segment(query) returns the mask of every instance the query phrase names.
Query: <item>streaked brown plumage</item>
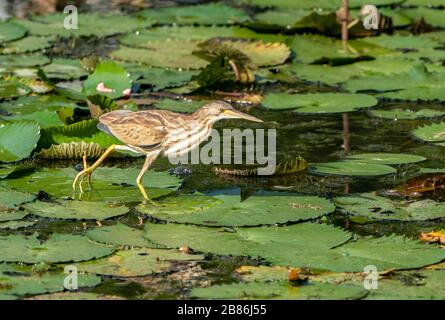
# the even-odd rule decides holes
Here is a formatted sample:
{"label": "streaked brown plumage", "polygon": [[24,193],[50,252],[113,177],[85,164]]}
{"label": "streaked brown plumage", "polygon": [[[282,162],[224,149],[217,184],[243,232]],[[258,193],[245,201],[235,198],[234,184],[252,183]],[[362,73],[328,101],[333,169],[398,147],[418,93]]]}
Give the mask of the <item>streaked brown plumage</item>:
{"label": "streaked brown plumage", "polygon": [[[161,152],[165,156],[180,156],[188,152],[197,146],[203,141],[209,137],[213,124],[221,119],[243,119],[258,122],[262,122],[261,120],[238,111],[229,104],[222,101],[216,101],[202,107],[192,114],[183,114],[162,110],[151,110],[134,112],[126,110],[119,110],[103,114],[99,119],[99,129],[119,139],[124,144],[110,146],[107,150],[91,167],[87,167],[77,175],[73,183],[73,189],[75,189],[79,178],[86,176],[90,177],[91,173],[104,161],[109,154],[115,150],[129,150],[147,156],[144,165],[136,180],[137,185],[145,199],[150,200],[142,183],[142,177]],[[81,191],[82,179],[79,184]]]}

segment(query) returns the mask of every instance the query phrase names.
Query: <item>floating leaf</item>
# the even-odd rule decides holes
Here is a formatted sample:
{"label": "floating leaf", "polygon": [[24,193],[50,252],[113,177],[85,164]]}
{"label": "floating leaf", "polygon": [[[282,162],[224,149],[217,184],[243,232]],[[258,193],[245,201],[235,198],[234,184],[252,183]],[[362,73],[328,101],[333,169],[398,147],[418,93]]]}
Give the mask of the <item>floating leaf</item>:
{"label": "floating leaf", "polygon": [[[89,76],[87,80],[84,83],[84,93],[87,95],[91,95],[102,94],[109,97],[113,99],[118,98],[125,95],[125,91],[131,89],[131,82],[128,74],[126,70],[121,66],[111,61],[105,61],[97,65],[93,74]],[[98,86],[102,83],[107,91],[98,91]]]}
{"label": "floating leaf", "polygon": [[64,23],[66,15],[61,13],[34,16],[29,20],[18,20],[15,22],[27,28],[31,35],[46,36],[51,35],[55,35],[63,37],[72,37],[91,36],[104,37],[116,34],[129,32],[147,28],[154,24],[154,20],[150,19],[142,19],[131,16],[123,16],[93,13],[78,13],[78,29],[68,29],[64,27]]}
{"label": "floating leaf", "polygon": [[158,207],[139,205],[136,209],[159,219],[176,222],[210,226],[252,226],[276,224],[283,224],[289,222],[300,222],[305,220],[316,219],[323,215],[333,212],[335,208],[329,200],[313,196],[284,195],[274,194],[275,195],[256,196],[252,196],[242,202],[239,196],[227,195],[222,195],[211,197],[199,195],[191,195],[175,197],[170,197],[160,201]]}
{"label": "floating leaf", "polygon": [[200,5],[172,7],[156,9],[148,9],[141,12],[140,15],[146,18],[154,19],[161,24],[192,25],[224,25],[244,22],[249,20],[249,17],[243,10],[227,6],[221,3],[210,3]]}
{"label": "floating leaf", "polygon": [[407,154],[397,153],[362,153],[356,154],[351,155],[346,158],[348,160],[354,160],[367,163],[374,164],[397,165],[416,163],[421,162],[426,160],[426,158],[421,156]]}
{"label": "floating leaf", "polygon": [[416,128],[412,133],[416,138],[426,142],[433,143],[444,143],[445,141],[445,122],[440,122],[442,123],[434,123],[430,125],[427,125]]}
{"label": "floating leaf", "polygon": [[[424,7],[413,8],[405,9],[401,12],[405,15],[413,19],[414,20],[418,18],[424,18],[428,24],[430,24],[435,27],[441,27],[441,28],[445,27],[445,12],[442,10]],[[439,5],[443,5],[443,1],[442,3]]]}
{"label": "floating leaf", "polygon": [[[338,9],[339,5],[338,0],[301,0],[297,1],[289,0],[281,0],[273,3],[273,7],[274,6],[281,8],[311,9],[315,8],[330,9]],[[236,0],[236,3],[244,4],[253,5],[261,7],[270,7],[271,5],[270,1],[264,0]],[[383,5],[381,6],[392,4],[401,3],[403,0],[377,0],[372,3],[377,6]],[[350,8],[359,8],[363,5],[368,3],[364,0],[352,0],[348,3]]]}
{"label": "floating leaf", "polygon": [[60,201],[56,203],[44,202],[39,201],[37,202],[31,203],[24,205],[25,209],[29,210],[29,212],[35,215],[49,218],[82,220],[86,219],[103,220],[122,215],[128,213],[129,209],[124,206],[118,206],[103,202],[95,202],[87,201],[89,202],[77,201]]}
{"label": "floating leaf", "polygon": [[115,249],[108,247],[91,242],[85,237],[75,235],[59,234],[54,234],[47,240],[42,242],[38,239],[36,234],[30,236],[16,235],[0,236],[0,261],[7,262],[40,263],[40,262],[51,263],[72,262],[83,261],[110,255]]}
{"label": "floating leaf", "polygon": [[143,237],[143,230],[135,229],[118,222],[117,224],[93,229],[88,231],[86,235],[90,239],[97,242],[108,244],[121,246],[136,247],[143,247],[156,248],[157,245]]}
{"label": "floating leaf", "polygon": [[115,252],[112,256],[93,261],[84,262],[76,265],[79,271],[87,272],[91,274],[98,274],[119,277],[132,277],[143,276],[156,273],[168,271],[172,266],[172,261],[194,261],[203,259],[203,257],[199,255],[188,255],[176,250],[158,249],[152,249],[143,248],[139,249],[123,250]]}
{"label": "floating leaf", "polygon": [[20,54],[10,55],[0,55],[0,64],[3,68],[7,69],[20,68],[27,68],[41,66],[48,64],[50,62],[49,58],[39,53],[33,54],[26,54],[28,55],[23,54],[19,55]]}
{"label": "floating leaf", "polygon": [[[37,223],[34,221],[10,221],[6,222],[0,222],[0,229],[9,230],[15,230],[23,228],[26,228],[34,225]],[[0,215],[1,217],[1,213]]]}
{"label": "floating leaf", "polygon": [[79,60],[61,59],[54,59],[51,63],[47,65],[42,68],[48,78],[53,79],[60,79],[65,80],[78,79],[87,75],[88,73],[82,66]]}
{"label": "floating leaf", "polygon": [[220,229],[188,225],[168,224],[147,224],[145,230],[145,237],[153,242],[173,248],[178,248],[186,246],[198,251],[226,255],[250,256],[255,257],[261,256],[267,259],[278,251],[288,255],[291,251],[297,254],[302,250],[310,251],[312,254],[322,249],[328,249],[341,244],[350,239],[351,235],[347,232],[331,226],[312,223],[302,223],[283,227],[260,227],[229,229]]}
{"label": "floating leaf", "polygon": [[345,161],[322,163],[315,164],[309,167],[311,173],[318,175],[331,175],[364,177],[369,176],[381,176],[396,173],[396,169],[387,165],[379,164],[374,164],[365,162],[349,160],[350,161]]}
{"label": "floating leaf", "polygon": [[8,123],[3,123],[0,127],[0,162],[13,162],[21,160],[28,157],[35,148],[40,137],[40,130],[38,125],[35,122],[19,121],[18,122]]}
{"label": "floating leaf", "polygon": [[31,91],[30,88],[16,81],[4,80],[0,80],[0,100],[7,98],[14,98],[25,95]]}
{"label": "floating leaf", "polygon": [[126,70],[130,73],[131,77],[139,84],[150,85],[154,87],[154,90],[161,90],[167,88],[171,88],[180,86],[185,84],[191,80],[192,76],[196,75],[198,73],[195,71],[154,68],[149,68],[141,66],[137,66],[129,65],[131,66],[126,66]]}
{"label": "floating leaf", "polygon": [[[82,195],[75,194],[76,198],[80,196],[80,200],[89,201],[130,202],[137,202],[141,201],[141,195],[135,181],[139,171],[137,168],[126,169],[112,168],[98,168],[93,175],[93,190],[86,192]],[[73,196],[72,183],[74,178],[78,172],[71,168],[66,168],[62,169],[44,169],[19,177],[0,182],[14,189],[31,192],[37,192],[42,190],[56,197],[69,197]],[[144,177],[144,183],[151,198],[156,198],[170,193],[174,191],[182,184],[180,179],[165,172],[148,171]],[[85,183],[84,188],[88,188]]]}
{"label": "floating leaf", "polygon": [[15,23],[11,22],[0,22],[0,44],[3,44],[2,45],[7,42],[19,39],[25,36],[26,32],[27,32],[26,28],[23,27]]}
{"label": "floating leaf", "polygon": [[[0,289],[0,295],[8,294],[14,297],[19,296],[41,294],[46,293],[57,292],[65,290],[64,285],[64,280],[67,275],[60,271],[53,271],[42,273],[33,271],[32,267],[12,264],[0,264],[0,276],[2,279],[2,286]],[[78,274],[78,288],[92,287],[97,285],[101,282],[101,278],[95,275],[83,274]]]}
{"label": "floating leaf", "polygon": [[439,219],[440,218],[445,217],[445,204],[441,202],[437,202],[429,199],[416,201],[398,200],[394,200],[373,194],[374,193],[366,193],[358,195],[338,197],[334,199],[336,206],[341,208],[349,214],[354,216],[365,217],[370,220],[377,221],[385,220],[394,221],[419,221]]}
{"label": "floating leaf", "polygon": [[355,111],[359,109],[375,106],[378,102],[376,99],[369,95],[357,94],[327,93],[299,94],[273,93],[266,95],[261,103],[266,108],[279,110],[284,109],[294,109],[294,112],[301,113],[342,113]]}
{"label": "floating leaf", "polygon": [[38,123],[39,127],[43,129],[51,127],[55,127],[64,125],[64,123],[60,117],[57,111],[43,110],[41,111],[37,111],[32,113],[20,114],[16,114],[11,116],[3,117],[7,120],[12,121],[20,121],[24,120],[33,121]]}
{"label": "floating leaf", "polygon": [[6,44],[0,48],[0,54],[11,54],[26,53],[33,52],[45,49],[51,46],[54,39],[53,37],[41,37],[29,36],[31,37],[26,37]]}
{"label": "floating leaf", "polygon": [[201,107],[206,104],[206,102],[201,100],[200,101],[180,100],[164,99],[160,101],[159,101],[154,104],[157,109],[169,110],[170,111],[176,112],[191,113],[195,111]]}
{"label": "floating leaf", "polygon": [[393,120],[397,121],[398,120],[413,120],[417,119],[430,118],[441,117],[445,115],[445,112],[443,111],[431,109],[422,109],[417,111],[408,109],[394,108],[396,109],[385,110],[387,109],[372,109],[367,112],[374,117],[385,119]]}

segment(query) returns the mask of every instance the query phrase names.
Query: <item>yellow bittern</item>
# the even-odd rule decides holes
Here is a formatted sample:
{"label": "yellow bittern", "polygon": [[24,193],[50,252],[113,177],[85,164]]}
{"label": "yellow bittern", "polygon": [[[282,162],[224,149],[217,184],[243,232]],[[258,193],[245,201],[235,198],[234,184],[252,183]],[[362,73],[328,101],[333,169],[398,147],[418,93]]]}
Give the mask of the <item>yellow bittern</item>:
{"label": "yellow bittern", "polygon": [[125,150],[145,155],[146,160],[136,180],[137,185],[145,200],[150,201],[141,179],[161,152],[165,156],[173,155],[180,157],[196,147],[210,136],[212,127],[217,121],[224,119],[243,119],[256,122],[262,122],[262,120],[236,110],[228,103],[221,101],[216,101],[203,106],[192,114],[183,114],[162,110],[150,110],[133,112],[128,110],[119,110],[106,113],[99,117],[98,128],[121,141],[124,145],[112,145],[104,153],[90,168],[84,160],[84,168],[75,178],[73,184],[74,191],[80,178],[79,185],[82,193],[81,183],[86,175],[89,179],[95,169],[115,150]]}

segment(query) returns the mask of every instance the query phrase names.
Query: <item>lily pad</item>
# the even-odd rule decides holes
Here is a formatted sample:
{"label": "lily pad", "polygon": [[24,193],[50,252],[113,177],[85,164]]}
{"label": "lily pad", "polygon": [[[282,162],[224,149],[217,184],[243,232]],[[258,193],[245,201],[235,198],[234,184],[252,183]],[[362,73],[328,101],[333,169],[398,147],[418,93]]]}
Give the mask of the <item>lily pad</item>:
{"label": "lily pad", "polygon": [[441,202],[437,202],[429,199],[416,201],[398,200],[394,200],[373,194],[374,193],[365,193],[360,195],[337,197],[334,201],[336,206],[341,208],[349,214],[354,216],[365,217],[373,221],[379,221],[383,220],[392,221],[421,221],[438,219],[444,217],[445,217],[445,204]]}
{"label": "lily pad", "polygon": [[0,125],[0,162],[13,162],[21,160],[28,157],[35,148],[40,137],[40,128],[35,122],[21,121],[10,123],[4,123]]}
{"label": "lily pad", "polygon": [[294,109],[294,112],[301,113],[314,113],[318,114],[333,113],[342,113],[355,111],[359,109],[375,106],[378,102],[374,97],[368,95],[360,94],[325,93],[300,94],[272,93],[267,95],[266,95],[262,102],[262,105],[267,108],[276,110],[289,109]]}
{"label": "lily pad", "polygon": [[176,112],[191,113],[195,111],[201,107],[206,104],[205,101],[199,100],[201,101],[180,100],[164,99],[160,101],[155,103],[155,107],[158,109],[168,110],[171,111]]}
{"label": "lily pad", "polygon": [[[418,18],[424,18],[427,23],[435,27],[441,27],[441,28],[445,27],[445,14],[444,10],[430,8],[424,7],[418,7],[416,8],[411,8],[402,10],[403,14],[413,19],[414,20]],[[443,6],[443,3],[440,4]]]}
{"label": "lily pad", "polygon": [[138,84],[150,85],[154,87],[154,90],[161,90],[167,88],[171,88],[180,86],[185,84],[191,80],[192,76],[196,75],[198,73],[196,71],[184,70],[164,69],[160,68],[150,68],[139,66],[126,66],[126,70],[130,73],[131,78]]}
{"label": "lily pad", "polygon": [[293,286],[286,280],[281,281],[265,282],[253,282],[216,285],[202,288],[194,288],[191,292],[191,296],[200,299],[226,299],[247,300],[258,299],[263,300],[268,299],[291,300],[339,300],[360,299],[366,296],[367,292],[363,287],[348,285],[338,285],[326,283],[309,283],[302,286]]}
{"label": "lily pad", "polygon": [[426,160],[426,158],[421,156],[407,154],[397,153],[363,153],[359,154],[355,154],[351,155],[346,158],[348,160],[354,160],[368,163],[373,164],[398,165],[408,164],[421,162]]}
{"label": "lily pad", "polygon": [[175,197],[169,197],[159,202],[159,206],[148,206],[140,205],[136,208],[143,213],[148,214],[158,219],[182,223],[186,223],[209,226],[227,226],[231,227],[267,225],[276,224],[283,224],[289,222],[299,222],[318,218],[323,215],[333,212],[335,208],[330,201],[316,196],[281,195],[277,194],[261,196],[252,196],[242,202],[239,196],[231,195],[220,195],[212,197],[200,195],[191,195]]}
{"label": "lily pad", "polygon": [[[74,194],[77,198],[86,201],[130,202],[137,202],[141,201],[141,195],[138,188],[134,184],[139,171],[137,168],[126,169],[112,168],[98,168],[93,175],[93,190],[89,191],[87,189],[84,195]],[[72,183],[77,172],[71,168],[66,168],[62,169],[44,169],[19,177],[0,182],[14,189],[31,192],[37,192],[42,190],[56,197],[62,197],[73,196]],[[144,177],[144,183],[151,198],[155,198],[166,195],[176,190],[181,185],[181,179],[164,172],[149,171]],[[87,188],[86,183],[83,188]]]}
{"label": "lily pad", "polygon": [[413,120],[417,119],[430,118],[441,117],[445,115],[445,112],[443,111],[431,109],[422,109],[417,111],[408,109],[394,108],[396,109],[385,110],[387,109],[372,109],[367,112],[374,117],[391,120]]}
{"label": "lily pad", "polygon": [[51,46],[54,39],[53,37],[43,37],[29,36],[31,37],[26,37],[22,39],[10,42],[6,44],[2,47],[0,47],[0,54],[13,54],[26,53],[38,51],[45,49]]}
{"label": "lily pad", "polygon": [[6,120],[11,121],[20,121],[24,120],[31,121],[38,123],[39,127],[43,129],[53,127],[61,126],[65,124],[60,117],[57,111],[42,110],[44,111],[37,111],[33,113],[25,114],[18,114],[10,116],[5,117]]}
{"label": "lily pad", "polygon": [[[57,292],[65,290],[63,284],[67,275],[60,271],[53,271],[42,273],[37,272],[32,270],[32,267],[12,264],[0,264],[0,275],[2,279],[2,287],[0,290],[0,295],[10,295],[15,297],[29,295]],[[101,282],[101,278],[97,276],[88,274],[78,274],[78,284],[79,288],[92,287],[97,285]]]}
{"label": "lily pad", "polygon": [[193,55],[192,54],[193,51],[198,49],[197,44],[199,43],[191,41],[168,40],[166,41],[155,41],[145,44],[144,48],[133,48],[125,46],[122,46],[117,50],[111,53],[110,56],[115,59],[130,62],[142,63],[150,66],[164,68],[200,69],[206,66],[208,62]]}
{"label": "lily pad", "polygon": [[19,39],[25,36],[25,35],[27,31],[24,27],[12,22],[0,22],[0,44],[3,44],[2,45],[7,42]]}
{"label": "lily pad", "polygon": [[40,201],[27,204],[23,206],[31,213],[35,215],[49,218],[82,220],[86,219],[103,220],[122,215],[128,213],[129,209],[124,206],[118,206],[103,202],[99,202],[67,201],[60,201],[57,203],[43,202]]}
{"label": "lily pad", "polygon": [[[314,9],[312,8],[333,9],[338,9],[339,5],[337,0],[301,0],[297,1],[289,0],[281,0],[273,3],[273,7],[274,6],[281,8]],[[244,4],[253,5],[261,7],[270,7],[272,2],[265,0],[236,0],[236,3]],[[394,4],[404,2],[401,0],[377,0],[372,3],[377,6],[384,5]],[[367,3],[366,1],[362,0],[351,0],[349,3],[350,8],[358,8]]]}
{"label": "lily pad", "polygon": [[93,229],[88,231],[86,234],[88,238],[96,242],[108,244],[121,246],[136,247],[143,247],[156,248],[157,245],[143,237],[143,230],[132,228],[119,222],[117,224]]}
{"label": "lily pad", "polygon": [[4,80],[0,80],[0,100],[7,98],[14,98],[22,96],[27,94],[31,91],[30,88],[16,81]]}
{"label": "lily pad", "polygon": [[194,261],[203,259],[203,256],[199,255],[193,255],[185,254],[177,250],[140,248],[140,249],[123,250],[115,252],[112,256],[93,261],[84,262],[76,265],[79,271],[87,272],[91,274],[98,274],[119,277],[130,277],[143,276],[168,271],[172,266],[172,261]]}
{"label": "lily pad", "polygon": [[78,79],[87,75],[88,73],[81,65],[80,61],[76,60],[64,59],[54,59],[51,63],[47,65],[42,68],[48,78],[52,79],[69,80],[74,79]]}
{"label": "lily pad", "polygon": [[10,101],[4,102],[0,104],[0,110],[5,113],[20,114],[28,114],[33,113],[37,111],[43,111],[47,110],[51,111],[55,111],[59,110],[63,108],[75,109],[80,107],[76,103],[60,96],[47,94],[49,95],[41,95],[21,97],[14,101]]}
{"label": "lily pad", "polygon": [[284,227],[259,227],[231,229],[225,228],[221,229],[187,225],[170,224],[147,224],[145,230],[144,236],[153,242],[173,248],[178,248],[186,246],[198,251],[215,253],[215,254],[259,257],[260,256],[267,259],[278,251],[286,253],[293,252],[296,254],[302,250],[306,250],[313,253],[318,250],[331,248],[339,245],[350,239],[351,235],[347,232],[343,231],[338,228],[326,225],[311,223],[304,223],[292,225]]}
{"label": "lily pad", "polygon": [[349,161],[345,161],[322,163],[315,164],[309,167],[311,173],[318,175],[329,175],[365,177],[380,176],[396,173],[396,169],[387,165],[381,164],[374,164],[365,162],[350,160]]}
{"label": "lily pad", "polygon": [[[127,95],[126,92],[131,89],[131,82],[128,74],[126,70],[121,66],[111,61],[105,61],[97,65],[93,74],[89,76],[87,80],[84,83],[84,93],[87,95],[92,95],[101,94],[113,99],[121,97]],[[102,83],[106,90],[107,91],[98,91],[98,86]]]}
{"label": "lily pad", "polygon": [[[32,226],[36,224],[36,221],[8,221],[6,222],[0,222],[0,229],[9,230],[15,230],[25,228]],[[0,215],[1,217],[1,213]]]}
{"label": "lily pad", "polygon": [[184,6],[145,10],[140,13],[141,16],[155,20],[161,24],[192,25],[223,25],[241,23],[250,20],[249,16],[244,11],[240,9],[227,6],[221,3],[211,3],[207,4],[190,6]]}
{"label": "lily pad", "polygon": [[26,68],[42,66],[50,63],[49,58],[39,53],[35,53],[33,54],[24,54],[4,55],[0,55],[0,64],[3,68],[7,69],[22,68]]}
{"label": "lily pad", "polygon": [[444,143],[445,141],[445,122],[440,122],[442,123],[434,123],[430,125],[427,125],[421,126],[415,129],[412,133],[416,138],[426,142],[433,143]]}
{"label": "lily pad", "polygon": [[91,36],[104,37],[116,34],[129,32],[147,28],[154,24],[154,20],[150,19],[142,19],[131,16],[126,16],[110,15],[94,13],[78,13],[78,29],[68,29],[64,27],[64,22],[67,15],[60,13],[34,16],[29,20],[18,20],[14,22],[27,28],[31,35],[44,36],[54,35],[64,37],[70,37]]}
{"label": "lily pad", "polygon": [[40,262],[51,263],[73,262],[82,261],[103,257],[111,254],[115,249],[97,244],[90,241],[85,237],[81,236],[64,234],[54,234],[49,238],[43,242],[38,239],[37,234],[30,236],[16,235],[0,236],[0,261],[7,262],[40,263]]}

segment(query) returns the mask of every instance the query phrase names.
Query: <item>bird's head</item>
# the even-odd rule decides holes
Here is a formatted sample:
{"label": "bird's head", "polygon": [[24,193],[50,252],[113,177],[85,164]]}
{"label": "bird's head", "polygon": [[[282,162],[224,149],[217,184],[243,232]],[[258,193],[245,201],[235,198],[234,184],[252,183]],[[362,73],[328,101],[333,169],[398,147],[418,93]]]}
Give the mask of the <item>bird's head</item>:
{"label": "bird's head", "polygon": [[257,118],[239,111],[233,108],[230,104],[223,101],[216,101],[208,104],[202,107],[195,112],[196,115],[204,120],[205,119],[212,119],[214,122],[225,119],[242,119],[254,122],[264,122]]}

